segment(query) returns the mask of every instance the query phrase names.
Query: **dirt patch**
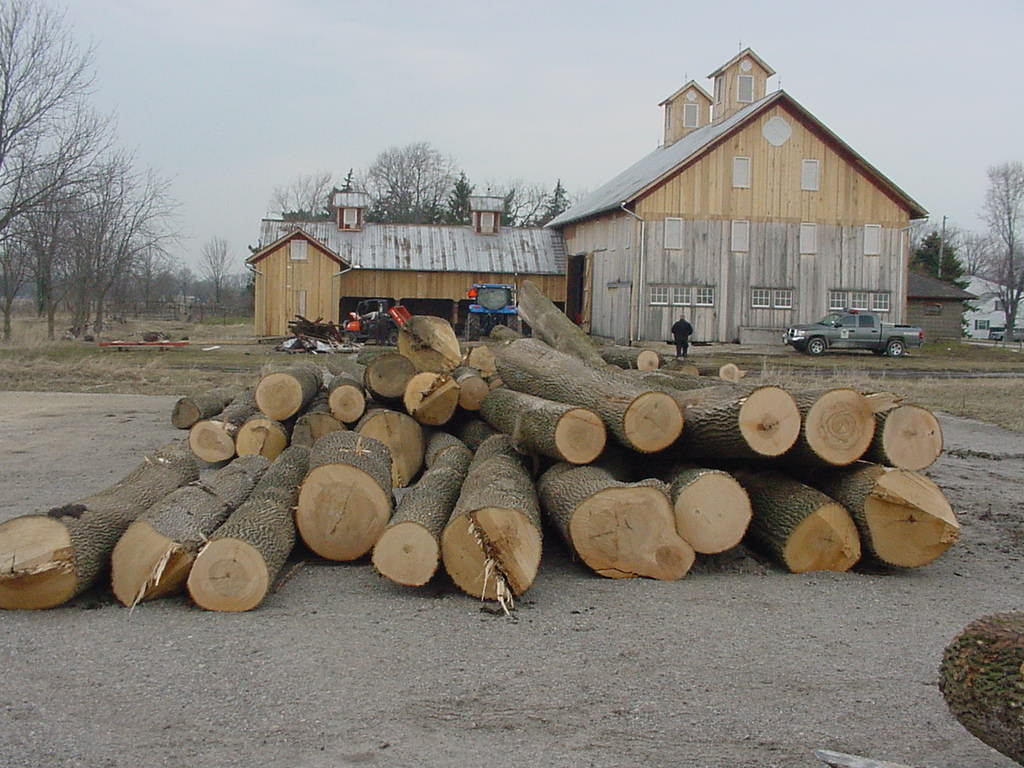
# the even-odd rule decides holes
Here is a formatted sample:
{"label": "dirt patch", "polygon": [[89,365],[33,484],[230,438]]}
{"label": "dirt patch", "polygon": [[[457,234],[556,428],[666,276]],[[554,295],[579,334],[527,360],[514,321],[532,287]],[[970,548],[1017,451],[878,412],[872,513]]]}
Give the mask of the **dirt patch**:
{"label": "dirt patch", "polygon": [[[599,579],[568,559],[560,542],[548,533],[540,574],[512,620],[497,616],[441,579],[422,590],[404,590],[376,576],[366,562],[340,566],[309,557],[258,611],[240,615],[204,613],[180,597],[143,605],[131,615],[98,591],[57,610],[0,614],[0,664],[6,691],[0,707],[0,766],[273,765],[316,767],[356,765],[739,766],[790,768],[819,766],[811,750],[827,748],[932,768],[1009,767],[1013,764],[969,735],[948,713],[935,684],[943,646],[970,620],[989,612],[1024,608],[1021,475],[1024,470],[1024,436],[981,423],[942,416],[949,452],[928,473],[946,491],[963,524],[963,540],[940,560],[919,571],[789,575],[741,550],[704,562],[680,583]],[[168,424],[173,397],[0,393],[2,519],[67,503],[115,481],[146,452],[181,434]]]}

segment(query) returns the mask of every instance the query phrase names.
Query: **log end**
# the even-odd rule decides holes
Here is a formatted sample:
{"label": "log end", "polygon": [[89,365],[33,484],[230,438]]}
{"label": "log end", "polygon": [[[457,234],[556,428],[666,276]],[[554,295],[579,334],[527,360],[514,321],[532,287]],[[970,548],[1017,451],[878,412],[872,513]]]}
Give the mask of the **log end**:
{"label": "log end", "polygon": [[476,411],[480,410],[481,404],[491,389],[487,381],[480,376],[467,376],[459,380],[460,390],[458,404],[463,410]]}
{"label": "log end", "polygon": [[422,467],[425,448],[425,443],[422,426],[414,419],[405,413],[382,409],[368,413],[356,428],[359,434],[378,440],[383,443],[390,449],[392,458],[391,469],[393,487],[404,487],[409,484]]}
{"label": "log end", "polygon": [[347,464],[324,464],[314,469],[308,474],[301,487],[295,517],[297,528],[304,542],[317,554],[330,560],[343,561],[355,560],[369,552],[382,533],[391,515],[392,502],[372,476],[363,470]]}
{"label": "log end", "polygon": [[200,410],[190,398],[181,398],[174,405],[171,416],[171,422],[173,426],[179,429],[188,429],[203,417]]}
{"label": "log end", "polygon": [[238,456],[251,455],[261,455],[272,461],[288,446],[289,438],[287,432],[283,430],[280,424],[269,418],[257,416],[249,419],[239,428],[235,438],[235,451]]}
{"label": "log end", "polygon": [[441,548],[445,568],[457,586],[468,594],[481,599],[499,600],[499,584],[503,582],[516,595],[522,594],[532,585],[539,567],[541,552],[541,533],[521,510],[496,507],[485,507],[469,514],[455,516],[443,530]]}
{"label": "log end", "polygon": [[440,559],[440,550],[437,540],[422,524],[412,521],[405,521],[391,526],[382,534],[373,549],[372,560],[374,566],[379,573],[397,584],[416,587],[426,585],[436,572]]}
{"label": "log end", "polygon": [[831,390],[819,397],[809,409],[804,420],[804,431],[808,447],[823,462],[836,466],[845,466],[861,458],[872,442],[875,425],[874,411],[870,402],[860,393],[851,389],[840,388]]}
{"label": "log end", "polygon": [[55,607],[64,603],[74,596],[77,585],[74,552],[68,530],[60,521],[41,515],[26,515],[0,523],[0,609],[42,609]]}
{"label": "log end", "polygon": [[959,539],[960,526],[952,509],[942,491],[929,478],[908,470],[892,469],[879,476],[864,505],[864,516],[871,535],[872,548],[876,557],[883,562],[900,567],[918,567],[930,563],[942,554]]}
{"label": "log end", "polygon": [[644,349],[637,354],[636,363],[637,370],[648,371],[657,370],[660,366],[661,362],[660,355],[655,351],[648,349]]}
{"label": "log end", "polygon": [[708,470],[675,494],[673,505],[676,528],[680,536],[699,553],[712,554],[723,552],[739,544],[746,532],[752,517],[752,510],[749,496],[740,484],[728,473],[717,470]]}
{"label": "log end", "polygon": [[450,420],[459,404],[460,396],[460,386],[448,375],[429,372],[421,372],[412,377],[406,386],[403,398],[403,404],[407,412],[421,424],[429,426],[441,426]]}
{"label": "log end", "polygon": [[291,373],[281,372],[265,374],[260,380],[255,389],[255,401],[261,412],[272,419],[280,421],[287,419],[294,415],[302,408],[304,401],[304,394],[300,383]]}
{"label": "log end", "polygon": [[558,420],[554,433],[555,445],[565,461],[574,464],[588,464],[596,460],[604,450],[607,439],[606,427],[599,416],[589,409],[581,408],[574,408],[565,412]]}
{"label": "log end", "polygon": [[681,408],[672,396],[662,392],[650,391],[637,396],[627,408],[622,421],[622,426],[625,437],[631,447],[642,453],[656,452],[665,449],[678,439],[683,429],[683,416]]}
{"label": "log end", "polygon": [[214,419],[198,421],[190,430],[188,440],[189,447],[195,456],[208,463],[217,463],[229,460],[235,456],[235,445],[234,434],[237,428],[226,422]]}
{"label": "log end", "polygon": [[124,606],[132,606],[140,602],[159,598],[179,591],[185,585],[194,557],[178,543],[160,533],[144,520],[136,520],[128,528],[119,540],[111,555],[111,579],[114,595]]}
{"label": "log end", "polygon": [[248,611],[259,606],[265,597],[270,587],[269,573],[264,558],[251,544],[235,538],[221,538],[210,541],[197,556],[187,580],[188,590],[194,602],[202,608],[213,611],[232,612]]}
{"label": "log end", "polygon": [[857,529],[847,510],[840,504],[826,501],[796,526],[786,543],[783,553],[783,562],[792,573],[802,573],[810,571],[848,571],[861,557],[861,545]]}
{"label": "log end", "polygon": [[881,443],[882,451],[887,463],[899,468],[918,471],[927,468],[941,455],[943,448],[943,436],[940,424],[932,412],[924,408],[912,405],[900,405],[887,414],[881,435],[877,438]]}
{"label": "log end", "polygon": [[766,386],[758,389],[749,394],[740,408],[738,419],[739,430],[746,444],[757,454],[767,457],[780,456],[793,447],[799,437],[801,425],[801,415],[795,399],[783,389],[775,386]]}
{"label": "log end", "polygon": [[328,401],[331,413],[338,421],[350,424],[357,422],[364,414],[366,407],[366,399],[364,393],[360,388],[353,385],[342,385],[337,387],[330,393]]}

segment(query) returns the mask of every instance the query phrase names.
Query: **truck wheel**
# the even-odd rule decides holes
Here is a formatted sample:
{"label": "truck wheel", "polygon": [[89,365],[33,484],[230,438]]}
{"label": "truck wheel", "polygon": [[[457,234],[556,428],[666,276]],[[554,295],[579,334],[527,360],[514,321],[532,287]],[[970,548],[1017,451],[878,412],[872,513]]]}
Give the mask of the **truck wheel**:
{"label": "truck wheel", "polygon": [[827,348],[827,345],[824,339],[820,337],[816,337],[809,340],[806,345],[806,351],[809,355],[816,356],[823,355]]}
{"label": "truck wheel", "polygon": [[899,357],[903,355],[905,351],[905,345],[903,341],[899,339],[891,339],[886,346],[886,355],[890,357]]}

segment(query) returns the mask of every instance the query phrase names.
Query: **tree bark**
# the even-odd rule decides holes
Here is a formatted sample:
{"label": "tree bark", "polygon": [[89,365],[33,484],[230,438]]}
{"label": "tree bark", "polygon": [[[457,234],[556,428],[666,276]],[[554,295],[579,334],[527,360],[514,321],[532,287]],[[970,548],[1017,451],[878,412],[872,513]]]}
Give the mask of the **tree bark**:
{"label": "tree bark", "polygon": [[415,315],[399,330],[398,351],[413,362],[417,372],[449,373],[461,363],[462,355],[458,340],[450,323],[442,318],[426,315]]}
{"label": "tree bark", "polygon": [[412,377],[407,384],[403,399],[403,404],[407,413],[420,423],[429,426],[439,426],[445,424],[452,418],[459,404],[460,390],[458,383],[449,375],[430,372],[421,372]]}
{"label": "tree bark", "polygon": [[25,515],[0,523],[0,609],[40,609],[58,606],[87,590],[109,569],[110,556],[118,539],[136,518],[172,491],[198,479],[199,473],[195,459],[183,440],[170,443],[147,457],[125,477],[107,489],[69,504],[51,509],[43,515]]}
{"label": "tree bark", "polygon": [[238,387],[224,387],[180,398],[176,403],[172,411],[171,420],[172,425],[179,429],[188,429],[200,420],[210,418],[224,410],[239,393]]}
{"label": "tree bark", "polygon": [[534,336],[558,351],[576,358],[597,369],[605,369],[607,365],[586,333],[576,325],[544,295],[540,291],[536,284],[529,280],[524,280],[518,294],[519,312],[532,328]]}
{"label": "tree bark", "polygon": [[481,375],[489,380],[495,375],[496,366],[494,354],[490,346],[481,344],[471,349],[467,355],[467,362],[469,366],[479,371]]}
{"label": "tree bark", "polygon": [[645,348],[610,345],[600,348],[599,354],[606,363],[625,369],[648,371],[657,370],[661,364],[660,357],[657,352]]}
{"label": "tree bark", "polygon": [[394,487],[404,487],[410,484],[422,466],[425,447],[422,426],[407,414],[385,409],[370,409],[355,427],[355,432],[383,443],[390,449],[391,459],[390,470]]}
{"label": "tree bark", "polygon": [[943,448],[943,436],[941,426],[931,411],[916,405],[904,404],[882,411],[876,411],[874,437],[863,458],[870,461],[908,470],[922,470],[927,468],[941,455]]}
{"label": "tree bark", "polygon": [[524,453],[534,453],[574,464],[586,464],[595,460],[604,449],[606,442],[606,429],[599,416],[591,410],[548,400],[503,388],[489,393],[480,410],[481,416],[494,428],[511,436],[515,449]]}
{"label": "tree bark", "polygon": [[311,401],[304,411],[296,420],[291,433],[291,444],[304,446],[308,448],[326,433],[348,429],[345,425],[333,416],[329,403],[327,392],[321,392]]}
{"label": "tree bark", "polygon": [[471,418],[463,421],[455,426],[454,433],[470,450],[475,452],[487,439],[499,433],[486,422],[478,418]]}
{"label": "tree bark", "polygon": [[431,430],[425,439],[424,465],[429,469],[434,467],[448,451],[454,451],[463,454],[468,460],[472,458],[473,453],[461,440],[447,432],[440,430]]}
{"label": "tree bark", "polygon": [[323,374],[318,366],[307,363],[287,366],[283,368],[275,367],[262,375],[256,387],[255,396],[257,405],[264,414],[273,419],[281,421],[292,417],[301,412],[321,389]]}
{"label": "tree bark", "polygon": [[524,337],[521,333],[505,325],[497,324],[491,330],[489,334],[490,338],[496,341],[511,341]]}
{"label": "tree bark", "polygon": [[681,405],[689,403],[694,397],[703,401],[698,404],[691,404],[685,407],[686,426],[678,444],[678,453],[689,457],[715,460],[728,459],[761,459],[782,456],[794,446],[800,434],[801,424],[800,412],[794,397],[783,389],[773,386],[764,386],[751,389],[727,387],[724,391],[698,390],[694,393],[671,393]]}
{"label": "tree bark", "polygon": [[208,463],[216,463],[228,460],[235,456],[235,437],[242,424],[251,416],[259,412],[252,389],[247,389],[239,394],[222,412],[213,418],[200,420],[191,427],[188,440],[189,447],[197,457]]}
{"label": "tree bark", "polygon": [[659,476],[669,485],[677,533],[699,553],[712,554],[723,552],[739,544],[746,533],[752,517],[752,510],[749,496],[740,484],[727,472],[680,462],[671,466]]}

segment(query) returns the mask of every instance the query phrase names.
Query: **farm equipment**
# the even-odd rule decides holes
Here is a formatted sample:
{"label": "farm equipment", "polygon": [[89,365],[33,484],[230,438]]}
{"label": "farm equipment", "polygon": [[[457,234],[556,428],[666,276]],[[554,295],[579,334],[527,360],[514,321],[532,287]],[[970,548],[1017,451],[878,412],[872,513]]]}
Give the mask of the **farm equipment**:
{"label": "farm equipment", "polygon": [[375,298],[361,301],[357,304],[356,311],[349,313],[350,318],[345,325],[345,335],[348,340],[356,342],[374,341],[378,344],[394,346],[397,344],[399,329],[410,319],[411,314],[403,305],[395,304],[392,299]]}
{"label": "farm equipment", "polygon": [[515,286],[504,284],[474,284],[466,296],[473,301],[469,306],[465,327],[466,340],[472,341],[489,334],[496,325],[504,325],[517,331],[521,331],[521,323],[516,303]]}

